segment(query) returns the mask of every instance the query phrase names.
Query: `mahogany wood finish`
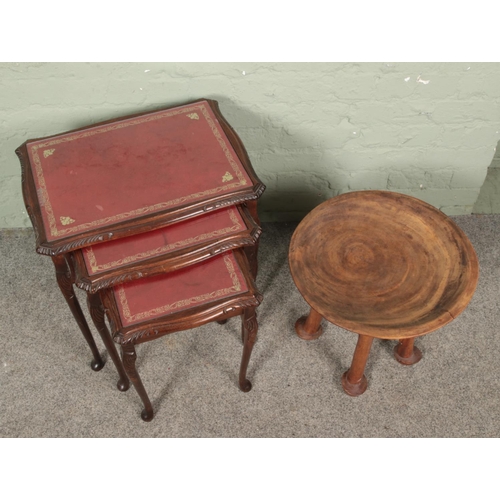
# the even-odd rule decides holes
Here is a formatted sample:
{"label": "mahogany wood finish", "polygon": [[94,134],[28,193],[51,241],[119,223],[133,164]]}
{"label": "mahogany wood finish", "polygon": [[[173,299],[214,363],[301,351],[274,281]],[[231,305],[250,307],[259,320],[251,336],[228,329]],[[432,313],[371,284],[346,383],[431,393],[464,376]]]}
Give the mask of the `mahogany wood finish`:
{"label": "mahogany wood finish", "polygon": [[[250,263],[252,275],[255,281],[258,271],[258,261],[257,257],[259,245],[259,239],[253,245],[245,247],[245,251],[248,259]],[[257,209],[257,200],[249,200],[246,204],[254,222],[260,227],[260,220],[259,215]]]}
{"label": "mahogany wood finish", "polygon": [[[260,233],[256,201],[265,188],[256,175],[241,140],[222,115],[216,100],[200,99],[195,101],[109,120],[48,137],[28,140],[15,150],[21,165],[23,199],[35,233],[37,253],[53,256],[58,284],[93,354],[92,370],[100,370],[104,363],[98,351],[72,287],[76,278],[82,288],[94,292],[102,286],[109,286],[121,280],[116,273],[109,281],[97,279],[95,284],[90,280],[86,281],[77,255],[68,255],[73,251],[98,243],[148,232],[229,206],[247,202],[249,212],[255,222],[248,225],[248,233],[232,240],[213,242],[213,246],[195,249],[196,256],[178,255],[179,261],[164,269],[172,270],[177,265],[190,265],[199,258],[209,257],[234,246],[255,244]],[[169,110],[168,115],[176,108],[191,105],[199,107],[206,116],[212,115],[210,126],[214,132],[211,141],[217,141],[222,146],[228,159],[234,153],[233,166],[239,161],[243,170],[242,177],[250,181],[238,188],[213,190],[197,199],[178,203],[165,209],[169,199],[144,215],[128,216],[118,222],[111,222],[114,217],[108,217],[109,221],[95,225],[87,224],[82,230],[78,229],[61,237],[52,237],[42,212],[47,209],[47,198],[45,182],[39,175],[43,165],[51,160],[53,154],[58,154],[57,146],[46,146],[53,149],[45,149],[46,145],[57,142],[62,144],[68,140],[68,134],[78,133],[79,137],[94,135],[99,127],[117,130],[123,128],[130,119],[145,123],[155,119],[153,115]],[[111,202],[119,202],[131,197],[116,190],[108,193]],[[247,250],[252,266],[254,277],[257,271],[257,253],[256,248]],[[92,193],[100,186],[86,184],[75,178],[77,187]],[[105,155],[113,165],[127,158],[106,151]],[[123,279],[133,279],[143,276],[139,267],[134,267]],[[59,217],[63,225],[73,223],[69,213],[53,214]],[[84,146],[77,151],[80,163],[85,166],[85,157],[88,152]],[[39,141],[44,153],[38,158],[30,156]],[[102,200],[92,199],[92,205],[103,211]],[[201,170],[192,173],[191,179],[203,176],[204,166]],[[190,136],[185,136],[186,145],[179,144],[179,151],[190,144]],[[119,385],[124,389],[125,383],[119,368],[120,380]],[[158,261],[150,264],[157,271],[161,265]],[[64,256],[68,257],[71,274],[67,269]],[[188,118],[200,120],[196,113],[192,113]],[[116,355],[110,350],[110,355],[115,362]],[[94,306],[94,316],[101,313]],[[221,182],[226,182],[225,176],[231,172],[226,172]],[[85,175],[86,167],[79,173]],[[151,272],[149,268],[144,270],[145,274]],[[67,170],[66,175],[76,173]],[[227,138],[229,149],[225,146]],[[38,190],[37,183],[42,183]]]}
{"label": "mahogany wood finish", "polygon": [[[30,139],[15,150],[21,164],[23,195],[28,214],[35,229],[37,252],[48,255],[57,255],[98,243],[150,231],[227,206],[258,199],[266,187],[258,178],[251,164],[246,151],[239,137],[221,114],[217,101],[206,99],[201,99],[194,101],[149,112],[135,114],[106,121],[40,139]],[[32,143],[42,140],[52,140],[66,134],[89,130],[105,125],[118,124],[124,121],[183,106],[206,102],[211,109],[243,167],[251,183],[238,189],[219,192],[167,208],[160,208],[143,215],[139,215],[116,222],[107,224],[103,227],[89,227],[57,239],[48,239],[48,232],[41,213],[41,207],[45,201],[39,199],[34,178],[34,167],[31,163],[28,148]],[[256,212],[256,206],[252,205],[250,210]]]}
{"label": "mahogany wood finish", "polygon": [[[262,229],[255,223],[245,205],[236,207],[242,217],[245,227],[239,231],[225,234],[201,241],[179,249],[174,249],[160,254],[119,264],[100,271],[94,274],[90,273],[84,254],[87,249],[76,250],[70,254],[75,272],[75,285],[89,292],[94,293],[101,289],[115,286],[121,283],[180,269],[203,261],[228,250],[245,246],[249,247],[247,254],[250,262],[254,280],[257,273],[257,249],[256,245]],[[113,243],[118,250],[126,238]],[[109,245],[109,243],[103,243],[100,245]]]}
{"label": "mahogany wood finish", "polygon": [[[209,302],[202,305],[195,305],[182,310],[125,326],[120,311],[115,292],[112,288],[103,289],[98,292],[100,296],[109,319],[114,340],[121,345],[124,368],[142,400],[144,407],[140,418],[149,422],[153,417],[153,408],[135,366],[136,354],[135,345],[162,337],[164,335],[194,328],[212,321],[224,322],[231,317],[242,315],[242,329],[244,346],[239,375],[239,387],[244,392],[251,390],[252,385],[246,377],[248,364],[253,347],[255,343],[258,329],[255,309],[262,300],[262,296],[255,287],[247,258],[241,248],[232,252],[245,279],[246,289],[232,294],[223,298],[215,298]],[[101,324],[99,331],[105,331]],[[103,323],[104,319],[96,318]]]}
{"label": "mahogany wood finish", "polygon": [[292,276],[299,291],[312,309],[308,318],[297,320],[297,333],[304,339],[316,339],[315,330],[322,317],[334,324],[360,335],[350,370],[342,378],[344,389],[350,395],[359,395],[367,388],[363,373],[372,338],[393,339],[401,341],[395,350],[396,359],[403,364],[414,364],[420,360],[422,354],[413,344],[415,337],[427,334],[449,323],[465,309],[472,297],[477,284],[479,271],[478,261],[471,243],[459,227],[447,216],[427,203],[410,196],[384,191],[361,191],[344,194],[322,203],[305,217],[292,236],[289,252],[289,262]]}
{"label": "mahogany wood finish", "polygon": [[89,294],[87,296],[88,307],[93,321],[114,364],[120,377],[117,386],[120,391],[124,391],[128,390],[130,384],[115,346],[105,322],[105,312],[98,294]]}
{"label": "mahogany wood finish", "polygon": [[246,307],[242,315],[242,332],[244,348],[240,367],[239,384],[240,389],[244,392],[248,392],[251,390],[252,386],[251,382],[246,378],[247,369],[252,350],[257,338],[258,325],[257,322],[255,307]]}
{"label": "mahogany wood finish", "polygon": [[94,358],[91,364],[92,370],[97,371],[101,370],[104,365],[104,362],[99,352],[82,311],[77,298],[74,292],[72,274],[65,258],[62,254],[52,257],[56,272],[56,277],[58,285],[82,333],[92,353]]}
{"label": "mahogany wood finish", "polygon": [[144,408],[141,413],[141,417],[144,421],[148,422],[152,420],[154,416],[153,407],[136,368],[136,362],[137,356],[134,344],[130,343],[128,344],[122,344],[121,346],[123,363],[124,367],[138,394],[144,404]]}

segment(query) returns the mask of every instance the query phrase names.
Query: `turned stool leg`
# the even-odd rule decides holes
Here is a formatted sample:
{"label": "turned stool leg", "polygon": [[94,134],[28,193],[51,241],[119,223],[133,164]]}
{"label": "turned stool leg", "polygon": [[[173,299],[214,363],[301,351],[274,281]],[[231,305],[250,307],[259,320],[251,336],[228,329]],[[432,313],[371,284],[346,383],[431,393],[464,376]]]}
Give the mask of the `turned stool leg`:
{"label": "turned stool leg", "polygon": [[251,390],[252,386],[251,382],[246,377],[249,361],[257,336],[258,327],[255,308],[247,308],[242,315],[242,330],[244,346],[239,375],[239,387],[243,392],[247,392]]}
{"label": "turned stool leg", "polygon": [[60,289],[86,341],[92,352],[94,359],[91,363],[92,370],[99,371],[104,366],[104,362],[100,354],[93,338],[74,291],[70,273],[64,255],[58,255],[52,257],[56,272],[56,278]]}
{"label": "turned stool leg", "polygon": [[129,378],[132,382],[145,407],[141,413],[141,417],[144,421],[148,422],[152,420],[154,415],[152,405],[140,378],[135,366],[137,356],[134,344],[125,344],[121,346],[123,365]]}
{"label": "turned stool leg", "polygon": [[323,331],[321,326],[322,316],[311,307],[308,317],[304,316],[298,319],[295,324],[295,328],[297,335],[301,338],[305,340],[313,340],[318,338],[322,335]]}
{"label": "turned stool leg", "polygon": [[412,365],[420,361],[422,357],[422,353],[418,348],[414,346],[414,338],[408,338],[399,341],[399,343],[395,346],[394,350],[394,354],[397,361],[402,364],[407,365]]}
{"label": "turned stool leg", "polygon": [[105,322],[105,313],[99,295],[89,293],[87,296],[88,307],[95,326],[98,331],[105,346],[117,370],[119,376],[119,380],[117,386],[120,391],[125,391],[129,389],[130,384],[115,344],[110,334]]}
{"label": "turned stool leg", "polygon": [[361,335],[359,335],[350,369],[345,372],[342,376],[342,385],[346,393],[351,396],[358,396],[364,393],[367,387],[367,380],[364,371],[370,351],[373,340],[373,337]]}

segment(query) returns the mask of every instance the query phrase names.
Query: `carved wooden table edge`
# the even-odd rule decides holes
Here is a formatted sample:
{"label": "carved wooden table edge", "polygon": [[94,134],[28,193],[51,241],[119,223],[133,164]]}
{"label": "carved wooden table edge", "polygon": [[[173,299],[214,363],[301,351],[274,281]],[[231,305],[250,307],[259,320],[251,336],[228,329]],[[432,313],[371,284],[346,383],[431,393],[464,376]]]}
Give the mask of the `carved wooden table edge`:
{"label": "carved wooden table edge", "polygon": [[[112,287],[124,282],[143,278],[157,274],[172,272],[203,261],[228,250],[243,247],[251,247],[256,245],[263,230],[255,222],[245,206],[237,206],[243,216],[243,220],[246,225],[246,229],[237,233],[221,236],[207,242],[202,242],[165,254],[144,259],[115,267],[111,269],[102,271],[93,275],[89,275],[82,248],[68,254],[71,258],[75,273],[75,284],[80,288],[93,294],[103,288]],[[256,264],[257,254],[250,251],[247,252],[253,271],[254,279],[256,278],[257,262]]]}
{"label": "carved wooden table edge", "polygon": [[[217,101],[205,99],[198,100],[125,116],[96,123],[83,127],[41,138],[27,140],[15,150],[21,164],[22,176],[22,192],[27,212],[35,231],[36,241],[36,251],[41,254],[52,256],[64,253],[95,244],[149,231],[160,228],[225,207],[251,201],[257,200],[265,190],[265,186],[257,176],[241,140],[234,130],[221,114]],[[53,138],[70,133],[91,129],[95,127],[174,108],[185,105],[197,103],[205,100],[211,108],[252,183],[251,186],[197,201],[180,205],[173,209],[169,208],[156,211],[152,214],[144,215],[108,225],[104,228],[89,229],[57,240],[48,241],[42,216],[27,147],[30,143],[45,139]],[[256,209],[249,205],[253,217],[259,223]]]}

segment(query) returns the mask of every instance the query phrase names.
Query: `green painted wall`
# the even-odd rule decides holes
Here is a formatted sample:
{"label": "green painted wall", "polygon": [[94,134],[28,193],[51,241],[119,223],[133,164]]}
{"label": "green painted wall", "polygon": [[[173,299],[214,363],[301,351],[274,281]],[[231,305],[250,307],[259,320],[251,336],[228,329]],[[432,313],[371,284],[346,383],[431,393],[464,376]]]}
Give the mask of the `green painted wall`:
{"label": "green painted wall", "polygon": [[20,166],[13,150],[27,139],[44,136],[135,112],[150,110],[202,97],[217,99],[223,113],[242,138],[256,171],[268,188],[261,201],[262,220],[297,220],[322,201],[343,192],[371,188],[392,190],[411,194],[431,203],[449,215],[470,213],[477,199],[500,137],[500,63],[486,63],[1,63],[0,71],[0,227],[31,226],[24,210],[20,186]]}
{"label": "green painted wall", "polygon": [[488,169],[486,177],[478,198],[473,208],[472,213],[477,214],[500,214],[500,142],[499,142],[493,159]]}

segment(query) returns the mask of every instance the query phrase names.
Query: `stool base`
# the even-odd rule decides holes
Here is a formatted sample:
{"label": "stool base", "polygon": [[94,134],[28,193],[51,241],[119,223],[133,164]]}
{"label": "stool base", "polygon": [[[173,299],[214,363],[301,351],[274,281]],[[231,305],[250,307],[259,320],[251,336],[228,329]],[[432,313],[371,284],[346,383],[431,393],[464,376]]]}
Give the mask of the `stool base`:
{"label": "stool base", "polygon": [[394,351],[394,355],[396,360],[400,363],[407,366],[415,364],[419,362],[422,358],[422,354],[420,350],[416,347],[414,345],[412,353],[409,357],[402,357],[398,352],[400,346],[399,344],[395,346]]}
{"label": "stool base", "polygon": [[323,334],[323,330],[321,324],[316,331],[317,332],[309,333],[305,331],[304,326],[307,316],[303,316],[298,319],[295,324],[295,330],[297,334],[301,339],[306,340],[314,340],[319,338]]}
{"label": "stool base", "polygon": [[344,391],[349,395],[354,397],[358,396],[362,394],[366,391],[368,383],[367,384],[367,379],[364,374],[359,382],[354,384],[348,381],[349,370],[347,370],[342,376],[341,380]]}

